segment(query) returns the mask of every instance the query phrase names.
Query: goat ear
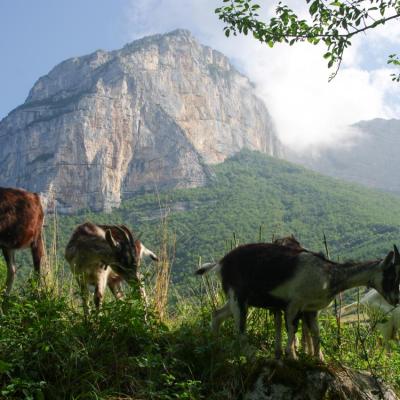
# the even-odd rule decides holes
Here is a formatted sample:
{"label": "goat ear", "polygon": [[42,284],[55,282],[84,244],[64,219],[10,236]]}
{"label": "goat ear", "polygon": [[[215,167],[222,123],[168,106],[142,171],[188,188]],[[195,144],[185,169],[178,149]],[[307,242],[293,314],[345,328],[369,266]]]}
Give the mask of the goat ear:
{"label": "goat ear", "polygon": [[394,245],[394,261],[393,261],[395,265],[400,264],[400,254],[398,249],[396,245]]}
{"label": "goat ear", "polygon": [[119,248],[119,245],[115,240],[112,235],[112,233],[110,229],[106,230],[105,237],[106,241],[108,242],[111,247],[111,248],[115,249]]}
{"label": "goat ear", "polygon": [[389,268],[392,264],[393,256],[394,256],[394,252],[392,251],[390,251],[387,255],[383,261],[383,269],[385,269]]}

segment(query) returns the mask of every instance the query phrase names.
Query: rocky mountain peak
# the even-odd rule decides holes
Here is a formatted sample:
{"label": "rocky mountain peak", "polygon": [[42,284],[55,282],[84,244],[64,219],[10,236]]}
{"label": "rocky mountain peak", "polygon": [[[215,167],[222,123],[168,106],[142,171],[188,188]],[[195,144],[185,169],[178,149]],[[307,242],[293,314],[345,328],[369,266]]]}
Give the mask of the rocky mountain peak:
{"label": "rocky mountain peak", "polygon": [[61,212],[72,212],[84,208],[103,210],[118,206],[121,200],[138,192],[205,185],[210,177],[209,164],[218,163],[243,148],[248,148],[279,156],[282,148],[276,137],[271,119],[263,103],[256,97],[249,81],[234,68],[223,54],[199,43],[189,31],[179,29],[166,34],[148,36],[126,45],[121,49],[108,52],[100,49],[89,55],[69,59],[59,64],[35,83],[25,102],[0,122],[0,186],[19,186],[44,193],[55,192]]}

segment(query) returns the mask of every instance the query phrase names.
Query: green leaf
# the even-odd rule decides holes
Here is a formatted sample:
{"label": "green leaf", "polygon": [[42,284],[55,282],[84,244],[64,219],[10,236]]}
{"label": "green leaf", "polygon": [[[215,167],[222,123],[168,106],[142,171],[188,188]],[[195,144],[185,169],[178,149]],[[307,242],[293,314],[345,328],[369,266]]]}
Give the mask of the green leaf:
{"label": "green leaf", "polygon": [[315,0],[311,5],[309,9],[309,11],[311,16],[315,14],[318,10],[319,6],[319,0]]}
{"label": "green leaf", "polygon": [[289,21],[289,17],[286,11],[285,14],[284,12],[281,16],[281,19],[284,25],[287,25]]}
{"label": "green leaf", "polygon": [[12,369],[12,365],[11,364],[4,361],[0,360],[0,373],[5,373],[11,370]]}

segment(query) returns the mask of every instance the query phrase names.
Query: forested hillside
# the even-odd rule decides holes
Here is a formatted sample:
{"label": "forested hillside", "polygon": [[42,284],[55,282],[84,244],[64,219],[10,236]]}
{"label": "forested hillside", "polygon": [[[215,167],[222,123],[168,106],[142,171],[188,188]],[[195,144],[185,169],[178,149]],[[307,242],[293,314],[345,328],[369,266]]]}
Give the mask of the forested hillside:
{"label": "forested hillside", "polygon": [[208,187],[178,190],[157,195],[140,195],[124,203],[121,208],[109,214],[94,214],[89,212],[73,217],[60,217],[59,224],[61,231],[59,249],[63,248],[75,225],[86,220],[126,224],[142,234],[141,238],[147,246],[156,250],[160,242],[160,215],[166,215],[170,238],[175,236],[176,256],[173,268],[173,277],[176,282],[191,274],[196,267],[200,256],[204,262],[220,258],[231,246],[235,236],[239,243],[263,240],[268,242],[271,238],[294,233],[305,247],[318,251],[324,251],[323,232],[326,235],[332,258],[341,260],[351,258],[356,259],[377,258],[383,256],[393,244],[399,241],[400,215],[400,198],[316,174],[296,165],[267,156],[257,152],[243,151],[237,155],[214,167],[214,178]]}

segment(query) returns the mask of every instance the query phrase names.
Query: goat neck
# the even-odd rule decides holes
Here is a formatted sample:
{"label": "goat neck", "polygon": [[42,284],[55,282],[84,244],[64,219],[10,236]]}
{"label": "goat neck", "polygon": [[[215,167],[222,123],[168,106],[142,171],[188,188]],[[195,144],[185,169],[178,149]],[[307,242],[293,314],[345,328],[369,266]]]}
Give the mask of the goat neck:
{"label": "goat neck", "polygon": [[336,294],[351,288],[362,286],[374,286],[374,278],[381,262],[381,260],[374,260],[376,261],[371,261],[356,263],[337,264],[333,263],[329,265],[329,272],[331,276],[331,291]]}

